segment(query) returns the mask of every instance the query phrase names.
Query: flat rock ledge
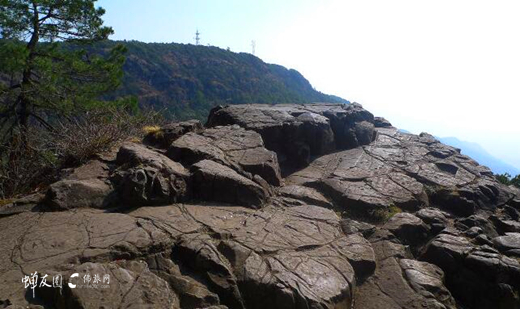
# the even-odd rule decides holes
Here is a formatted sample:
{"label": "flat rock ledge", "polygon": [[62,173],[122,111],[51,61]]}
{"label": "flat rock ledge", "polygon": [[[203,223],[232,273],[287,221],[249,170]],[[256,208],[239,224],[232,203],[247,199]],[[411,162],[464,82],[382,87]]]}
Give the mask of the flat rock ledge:
{"label": "flat rock ledge", "polygon": [[[359,105],[317,103],[269,105],[254,104],[217,107],[211,111],[206,126],[195,120],[170,124],[146,136],[142,143],[125,142],[111,155],[102,155],[80,167],[63,171],[63,177],[43,193],[26,196],[0,208],[0,308],[360,308],[520,308],[520,191],[500,184],[488,168],[461,154],[458,149],[444,145],[428,134],[414,135],[402,133],[383,118],[375,117]],[[104,287],[84,285],[84,277],[105,274],[110,280]],[[62,288],[44,287],[41,279],[59,275],[63,278]],[[22,278],[40,274],[35,288],[25,287]]]}

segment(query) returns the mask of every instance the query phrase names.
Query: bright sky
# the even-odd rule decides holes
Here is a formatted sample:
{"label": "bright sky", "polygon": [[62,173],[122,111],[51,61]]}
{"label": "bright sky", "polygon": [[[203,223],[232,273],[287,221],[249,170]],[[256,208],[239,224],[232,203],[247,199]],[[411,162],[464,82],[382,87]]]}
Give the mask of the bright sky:
{"label": "bright sky", "polygon": [[105,20],[116,32],[112,39],[133,39],[146,42],[166,42],[193,43],[196,28],[201,32],[201,43],[251,53],[251,41],[256,40],[256,55],[265,61],[296,69],[304,75],[317,90],[358,102],[377,116],[384,116],[395,126],[416,133],[427,132],[440,137],[451,136],[480,144],[493,155],[520,169],[520,17],[520,1],[443,0],[431,1],[407,0],[371,0],[357,1],[335,0],[310,1],[302,0],[231,0],[227,1],[203,0],[102,0],[97,3],[107,10]]}

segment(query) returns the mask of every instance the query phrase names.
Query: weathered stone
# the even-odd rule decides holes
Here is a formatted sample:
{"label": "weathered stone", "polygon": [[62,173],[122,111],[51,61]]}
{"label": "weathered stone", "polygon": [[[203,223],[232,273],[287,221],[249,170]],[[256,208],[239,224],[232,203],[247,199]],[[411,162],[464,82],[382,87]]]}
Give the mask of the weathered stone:
{"label": "weathered stone", "polygon": [[215,201],[247,206],[258,208],[266,201],[267,193],[263,188],[251,180],[240,175],[232,169],[210,160],[204,160],[197,163],[192,166],[193,176],[193,188],[194,196],[203,200],[210,201]]}
{"label": "weathered stone", "polygon": [[405,258],[410,257],[404,246],[388,240],[381,240],[380,231],[376,233],[371,239],[374,248],[377,266],[374,276],[370,277],[360,285],[354,296],[355,301],[354,308],[366,309],[387,308],[456,308],[455,303],[449,292],[444,286],[442,279],[442,273],[432,265],[422,262],[409,263]]}
{"label": "weathered stone", "polygon": [[426,241],[429,233],[429,229],[421,219],[414,215],[409,213],[399,213],[391,217],[388,221],[383,227],[387,229],[393,233],[402,241],[407,244],[415,246],[420,244]]}
{"label": "weathered stone", "polygon": [[[152,273],[144,262],[132,261],[114,262],[104,264],[96,263],[86,263],[74,268],[70,273],[78,273],[79,277],[73,278],[64,277],[65,290],[61,294],[57,288],[53,290],[49,288],[42,292],[44,299],[63,308],[102,308],[108,305],[121,308],[138,307],[169,308],[179,308],[179,299],[171,290],[166,282]],[[99,276],[100,283],[94,283],[95,275]],[[68,287],[68,283],[76,285],[73,289]],[[101,281],[108,274],[109,281]],[[89,280],[85,282],[84,276],[88,276]]]}
{"label": "weathered stone", "polygon": [[474,227],[478,227],[482,229],[483,233],[491,237],[495,237],[498,236],[497,232],[494,227],[489,217],[487,218],[481,215],[471,215],[471,216],[464,218],[457,219],[454,224],[461,227],[459,229],[463,231],[469,228]]}
{"label": "weathered stone", "polygon": [[[515,219],[511,219],[509,215],[505,215],[499,216],[493,215],[489,217],[489,221],[491,221],[494,225],[496,229],[499,234],[502,234],[510,232],[515,232],[520,233],[520,222],[516,216],[518,214],[514,213],[512,214],[517,218]],[[516,212],[516,210],[510,207],[510,209],[511,209]]]}
{"label": "weathered stone", "polygon": [[383,127],[392,127],[391,123],[386,119],[382,117],[374,117],[374,124],[376,128]]}
{"label": "weathered stone", "polygon": [[505,254],[520,257],[519,252],[520,254],[520,233],[506,233],[506,235],[504,236],[500,236],[493,239],[493,242],[498,250],[505,253]]}
{"label": "weathered stone", "polygon": [[508,204],[515,208],[515,209],[520,210],[520,188],[517,187],[513,185],[511,185],[508,187],[514,195],[508,202]]}
{"label": "weathered stone", "polygon": [[53,209],[62,210],[77,208],[106,208],[109,204],[109,200],[107,199],[112,191],[112,186],[105,181],[97,179],[85,180],[62,180],[51,185],[47,193],[47,205]]}
{"label": "weathered stone", "polygon": [[187,121],[170,123],[165,125],[155,132],[151,132],[146,135],[143,140],[144,143],[150,145],[166,149],[170,146],[172,142],[185,134],[190,132],[199,133],[204,130],[202,124],[197,120],[189,120]]}
{"label": "weathered stone", "polygon": [[473,226],[465,231],[466,236],[473,238],[483,233],[483,232],[482,228],[475,226]]}
{"label": "weathered stone", "polygon": [[244,302],[237,285],[237,280],[232,270],[225,261],[225,259],[219,252],[209,236],[204,234],[183,235],[178,243],[174,248],[173,255],[177,257],[187,267],[192,269],[192,271],[202,272],[205,280],[211,289],[217,292],[222,302],[231,307],[236,308],[244,308]]}
{"label": "weathered stone", "polygon": [[302,202],[302,204],[314,205],[331,208],[333,204],[319,192],[312,188],[296,185],[290,185],[282,187],[277,192],[282,196],[298,200]]}
{"label": "weathered stone", "polygon": [[148,257],[146,261],[148,263],[150,270],[166,281],[179,298],[180,308],[194,309],[197,308],[208,308],[214,306],[218,306],[220,303],[219,295],[212,292],[203,284],[191,277],[182,274],[179,266],[172,261],[166,253],[160,253]]}
{"label": "weathered stone", "polygon": [[[44,201],[39,195],[23,197],[0,208],[0,306],[39,308],[43,306],[61,308],[139,307],[164,308],[456,308],[515,308],[520,306],[520,253],[518,232],[518,193],[496,181],[489,169],[478,164],[455,148],[441,144],[430,134],[413,135],[400,132],[382,119],[376,119],[359,105],[312,104],[308,105],[248,105],[215,109],[209,120],[210,128],[202,130],[197,122],[175,124],[161,130],[149,147],[136,143],[129,143],[78,168],[63,170],[59,181],[51,185]],[[70,273],[110,272],[112,285],[105,289],[68,289]],[[35,288],[35,299],[20,279],[35,272],[52,275],[64,274],[64,289]],[[46,213],[52,205],[57,212]]]}
{"label": "weathered stone", "polygon": [[208,119],[207,125],[211,127],[222,125],[237,124],[249,130],[255,131],[261,134],[268,149],[276,152],[282,162],[297,166],[304,166],[308,164],[311,156],[324,154],[333,150],[337,147],[340,149],[351,148],[371,142],[374,136],[373,115],[363,109],[360,105],[354,104],[345,105],[339,104],[309,104],[304,106],[287,104],[281,104],[272,106],[257,104],[229,106],[212,110]]}
{"label": "weathered stone", "polygon": [[28,195],[14,200],[6,204],[0,206],[0,217],[13,215],[29,211],[37,211],[40,206],[42,202],[44,202],[45,195],[38,193],[33,193],[35,194]]}
{"label": "weathered stone", "polygon": [[424,208],[415,213],[415,215],[423,220],[427,224],[428,224],[433,234],[434,233],[438,233],[448,226],[449,219],[448,221],[449,216],[448,214],[440,210],[433,208]]}
{"label": "weathered stone", "polygon": [[235,170],[240,173],[247,173],[260,176],[272,185],[279,186],[281,182],[280,168],[278,162],[276,153],[265,149],[262,138],[259,134],[253,131],[245,130],[235,125],[235,126],[218,127],[209,129],[200,134],[189,133],[181,137],[171,144],[168,150],[168,156],[173,159],[182,162],[187,165],[190,165],[205,159],[211,160],[227,166]]}
{"label": "weathered stone", "polygon": [[[423,206],[432,204],[456,215],[467,216],[473,214],[478,209],[494,210],[498,206],[505,204],[512,195],[473,160],[460,154],[455,148],[443,145],[429,135],[417,136],[401,133],[395,127],[377,128],[378,133],[375,141],[364,147],[322,156],[313,161],[311,165],[288,176],[285,182],[315,187],[327,195],[335,199],[336,204],[347,205],[353,210],[370,214],[375,209],[384,209],[394,205],[407,210],[417,210]],[[441,226],[437,222],[436,231],[440,231]]]}
{"label": "weathered stone", "polygon": [[399,262],[401,267],[404,271],[406,278],[414,290],[426,297],[431,297],[432,294],[435,299],[439,301],[449,308],[455,308],[456,304],[449,291],[444,285],[444,272],[438,267],[432,264],[409,259],[401,259]]}
{"label": "weathered stone", "polygon": [[466,238],[446,233],[442,233],[437,236],[429,243],[423,256],[425,260],[439,266],[447,273],[454,271],[460,265],[458,261],[463,259],[474,247]]}
{"label": "weathered stone", "polygon": [[363,279],[373,274],[376,267],[375,255],[371,245],[361,234],[351,234],[334,243],[334,247],[344,256],[346,257],[354,269],[356,275],[359,279]]}
{"label": "weathered stone", "polygon": [[118,195],[122,202],[131,206],[148,205],[162,205],[185,200],[189,195],[190,191],[189,182],[189,173],[182,165],[169,159],[169,158],[142,145],[134,143],[126,143],[121,148],[117,156],[117,161],[121,166],[112,177],[112,181],[116,184]]}
{"label": "weathered stone", "polygon": [[157,152],[150,149],[143,145],[136,143],[125,143],[120,149],[117,155],[117,162],[119,165],[138,166],[148,166],[169,174],[185,175],[186,171],[182,165]]}
{"label": "weathered stone", "polygon": [[376,228],[374,225],[367,223],[363,222],[359,222],[348,218],[341,220],[341,227],[344,233],[348,235],[350,234],[359,233],[357,232],[362,233],[365,237],[369,237],[370,236],[375,232]]}
{"label": "weathered stone", "polygon": [[463,237],[443,233],[436,237],[427,247],[422,258],[442,268],[447,276],[446,280],[452,294],[465,305],[476,308],[484,308],[493,307],[508,308],[517,304],[520,299],[514,293],[507,294],[508,287],[519,288],[520,264],[516,261],[500,255],[484,248],[480,250]]}
{"label": "weathered stone", "polygon": [[113,199],[112,195],[113,191],[112,185],[108,179],[109,175],[109,169],[108,165],[97,160],[93,160],[84,165],[74,169],[65,170],[63,179],[50,185],[44,203],[53,210],[63,210],[77,208],[104,208],[109,207]]}

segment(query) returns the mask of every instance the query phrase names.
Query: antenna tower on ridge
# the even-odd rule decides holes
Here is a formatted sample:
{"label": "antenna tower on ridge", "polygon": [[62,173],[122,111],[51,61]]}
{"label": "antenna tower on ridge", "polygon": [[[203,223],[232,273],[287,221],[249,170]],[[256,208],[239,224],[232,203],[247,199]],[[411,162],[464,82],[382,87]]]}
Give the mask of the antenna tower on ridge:
{"label": "antenna tower on ridge", "polygon": [[200,43],[200,34],[201,34],[198,30],[197,28],[195,35],[195,41],[196,45],[199,45]]}

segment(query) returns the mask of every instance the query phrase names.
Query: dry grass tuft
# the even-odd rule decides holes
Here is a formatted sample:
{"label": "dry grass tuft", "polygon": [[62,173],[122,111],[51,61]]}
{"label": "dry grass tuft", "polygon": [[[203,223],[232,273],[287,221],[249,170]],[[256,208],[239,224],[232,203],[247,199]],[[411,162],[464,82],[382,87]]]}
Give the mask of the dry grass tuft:
{"label": "dry grass tuft", "polygon": [[41,128],[32,128],[28,134],[29,147],[22,146],[20,136],[15,136],[11,141],[0,146],[0,200],[31,192],[38,187],[42,187],[56,180],[61,169],[80,165],[98,154],[109,150],[119,142],[132,138],[141,140],[143,134],[142,127],[161,128],[153,124],[164,122],[162,118],[158,112],[146,112],[136,115],[124,110],[108,108],[96,111],[89,111],[74,117],[62,118],[53,122],[54,129],[50,131],[41,130]]}

